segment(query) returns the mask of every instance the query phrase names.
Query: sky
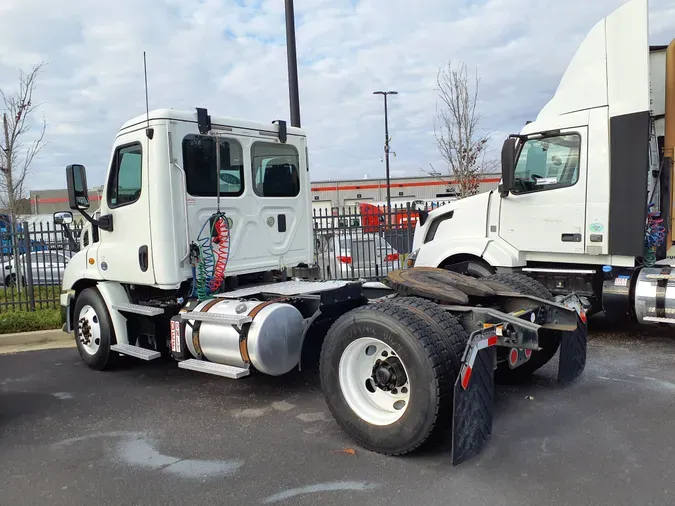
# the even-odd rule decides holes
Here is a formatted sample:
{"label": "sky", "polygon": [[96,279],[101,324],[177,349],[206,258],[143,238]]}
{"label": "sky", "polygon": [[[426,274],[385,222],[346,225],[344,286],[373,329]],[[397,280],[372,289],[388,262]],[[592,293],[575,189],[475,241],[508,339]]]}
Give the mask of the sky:
{"label": "sky", "polygon": [[[491,150],[496,157],[504,136],[519,130],[551,98],[567,65],[588,30],[626,0],[405,0],[295,0],[302,128],[307,131],[312,181],[383,176],[384,119],[382,97],[371,93],[382,88],[400,92],[389,100],[389,123],[392,149],[391,176],[420,176],[433,165],[439,172],[448,172],[440,158],[433,131],[437,97],[435,89],[437,72],[448,60],[464,62],[480,75],[480,100],[481,128],[492,135]],[[103,184],[116,131],[127,120],[145,112],[143,51],[147,52],[150,108],[187,109],[206,106],[212,114],[266,122],[289,117],[283,0],[1,0],[0,5],[0,88],[9,92],[18,80],[18,71],[43,61],[46,65],[35,88],[35,99],[48,123],[45,147],[33,164],[27,182],[28,189],[65,188],[65,165],[78,162],[87,166],[89,186]],[[675,1],[650,0],[650,44],[666,44],[675,37]]]}

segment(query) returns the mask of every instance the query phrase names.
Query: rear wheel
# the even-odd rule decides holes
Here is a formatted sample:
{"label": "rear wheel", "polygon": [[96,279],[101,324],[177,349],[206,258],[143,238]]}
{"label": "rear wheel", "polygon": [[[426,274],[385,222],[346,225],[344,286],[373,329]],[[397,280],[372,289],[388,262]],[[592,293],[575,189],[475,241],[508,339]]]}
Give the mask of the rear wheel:
{"label": "rear wheel", "polygon": [[399,455],[408,453],[433,440],[447,429],[452,415],[452,399],[454,383],[459,372],[459,361],[451,343],[455,339],[463,339],[464,335],[449,337],[440,332],[441,323],[434,323],[423,308],[405,307],[415,301],[401,303],[383,302],[355,309],[339,318],[329,330],[322,348],[320,363],[320,375],[323,392],[330,411],[341,428],[360,445],[369,450],[390,455]]}
{"label": "rear wheel", "polygon": [[[533,351],[529,360],[515,369],[511,369],[506,360],[499,363],[495,372],[495,381],[502,383],[508,383],[524,381],[530,378],[534,372],[542,367],[554,357],[560,345],[562,336],[561,332],[548,330],[540,333],[539,340],[539,345],[542,349],[538,351]],[[536,297],[550,301],[554,298],[550,291],[543,285],[537,281],[523,274],[517,273],[500,273],[489,277],[488,279],[499,282],[522,294]]]}
{"label": "rear wheel", "polygon": [[97,370],[104,370],[113,365],[115,354],[111,352],[110,347],[115,342],[115,338],[110,317],[105,302],[96,288],[87,288],[80,293],[76,300],[74,311],[74,333],[77,347],[83,361],[91,368]]}

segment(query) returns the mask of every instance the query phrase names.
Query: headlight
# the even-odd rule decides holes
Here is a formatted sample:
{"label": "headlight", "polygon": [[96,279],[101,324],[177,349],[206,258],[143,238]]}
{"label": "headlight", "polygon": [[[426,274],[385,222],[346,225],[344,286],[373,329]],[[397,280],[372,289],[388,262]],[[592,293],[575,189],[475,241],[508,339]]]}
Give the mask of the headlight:
{"label": "headlight", "polygon": [[419,252],[419,248],[408,255],[405,260],[404,269],[411,268],[413,268],[415,264],[417,256]]}

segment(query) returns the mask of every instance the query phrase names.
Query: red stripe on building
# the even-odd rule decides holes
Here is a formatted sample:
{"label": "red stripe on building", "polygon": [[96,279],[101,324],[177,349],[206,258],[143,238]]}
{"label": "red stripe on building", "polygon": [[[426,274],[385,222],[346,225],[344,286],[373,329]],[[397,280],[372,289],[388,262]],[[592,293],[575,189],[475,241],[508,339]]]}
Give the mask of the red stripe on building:
{"label": "red stripe on building", "polygon": [[[68,202],[68,198],[39,198],[37,199],[33,198],[32,201],[38,203],[66,203]],[[92,201],[97,201],[102,199],[98,196],[90,196],[89,200]]]}
{"label": "red stripe on building", "polygon": [[[386,188],[386,184],[371,184],[367,185],[353,185],[322,187],[312,188],[312,192],[338,191],[347,190],[361,190]],[[453,180],[451,181],[416,182],[400,183],[394,183],[390,184],[391,188],[417,187],[440,186],[456,185],[460,182]],[[500,183],[500,178],[490,178],[488,179],[481,179],[479,183]]]}

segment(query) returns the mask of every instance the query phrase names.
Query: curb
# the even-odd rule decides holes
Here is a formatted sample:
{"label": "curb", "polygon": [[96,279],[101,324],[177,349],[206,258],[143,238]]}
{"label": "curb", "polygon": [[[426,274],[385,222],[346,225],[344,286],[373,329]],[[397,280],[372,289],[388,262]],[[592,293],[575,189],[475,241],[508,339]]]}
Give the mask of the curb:
{"label": "curb", "polygon": [[30,332],[7,334],[0,335],[0,346],[11,346],[35,344],[42,344],[46,343],[68,341],[73,339],[72,335],[64,332],[60,329],[54,330],[46,330]]}

